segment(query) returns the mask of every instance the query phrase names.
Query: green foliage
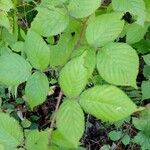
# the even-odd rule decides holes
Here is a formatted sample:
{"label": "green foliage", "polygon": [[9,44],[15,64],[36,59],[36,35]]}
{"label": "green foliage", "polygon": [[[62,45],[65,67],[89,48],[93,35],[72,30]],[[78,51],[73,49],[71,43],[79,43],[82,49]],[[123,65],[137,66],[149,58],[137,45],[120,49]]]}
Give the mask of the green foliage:
{"label": "green foliage", "polygon": [[11,9],[14,8],[12,1],[8,0],[0,0],[0,10],[7,12]]}
{"label": "green foliage", "polygon": [[59,80],[60,85],[62,89],[66,96],[73,97],[78,96],[82,91],[85,87],[87,83],[88,79],[88,71],[86,67],[84,65],[84,55],[82,55],[82,56],[74,58],[66,64],[63,68],[60,73]]}
{"label": "green foliage", "polygon": [[70,15],[76,18],[83,18],[88,16],[95,12],[95,11],[99,6],[100,8],[101,0],[81,0],[83,1],[79,0],[70,0],[70,2],[68,8]]}
{"label": "green foliage", "polygon": [[121,19],[123,15],[122,13],[113,13],[115,12],[108,14],[104,14],[96,17],[93,19],[92,19],[87,28],[86,33],[86,37],[89,44],[94,47],[101,47],[109,43],[110,42],[114,41],[119,35],[123,29],[124,23],[123,19],[122,21]]}
{"label": "green foliage", "polygon": [[38,12],[38,13],[36,17],[32,23],[32,27],[31,28],[38,33],[43,36],[47,36],[46,37],[59,34],[60,33],[66,28],[69,23],[69,16],[67,15],[67,11],[63,8],[53,8],[55,7],[47,8],[43,7],[39,7],[37,8]]}
{"label": "green foliage", "polygon": [[127,116],[131,114],[135,111],[137,110],[135,105],[126,94],[116,87],[111,85],[103,85],[101,86],[96,86],[82,93],[80,99],[80,103],[82,107],[86,112],[91,114],[98,118],[103,120],[106,121],[111,121],[111,122],[120,120],[127,117]]}
{"label": "green foliage", "polygon": [[65,99],[60,108],[57,114],[56,123],[58,129],[63,136],[71,143],[72,143],[73,147],[77,148],[77,147],[79,143],[80,138],[81,138],[84,131],[84,115],[82,110],[80,106],[76,100],[69,99]]}
{"label": "green foliage", "polygon": [[97,67],[99,72],[103,79],[112,84],[119,85],[131,86],[136,87],[136,80],[138,72],[139,63],[138,56],[133,48],[126,44],[120,43],[112,43],[102,48],[102,50],[98,52],[97,59]]}
{"label": "green foliage", "polygon": [[112,131],[109,133],[109,137],[112,141],[116,141],[120,139],[122,135],[122,132],[120,131],[116,132],[118,131]]}
{"label": "green foliage", "polygon": [[[109,5],[103,0],[23,0],[0,0],[0,101],[0,150],[23,150],[85,150],[79,145],[85,145],[83,142],[88,134],[88,129],[90,125],[89,117],[93,116],[97,119],[109,125],[117,121],[114,129],[108,131],[108,137],[113,143],[122,142],[125,146],[129,144],[133,142],[139,144],[143,150],[149,149],[150,145],[150,121],[149,112],[140,115],[146,103],[150,98],[150,12],[150,0],[112,0]],[[133,112],[140,118],[133,118],[133,124],[138,132],[131,142],[130,131],[125,130],[126,124],[131,124],[130,119]],[[110,145],[105,145],[99,149],[111,149]],[[43,114],[42,110],[47,114],[42,119],[38,117]],[[43,127],[40,122],[44,123]],[[42,129],[40,132],[37,128]],[[12,114],[14,118],[10,117]]]}
{"label": "green foliage", "polygon": [[144,1],[142,0],[112,0],[112,6],[115,11],[128,12],[129,12],[135,16],[137,17],[137,23],[143,25],[145,21],[146,16],[146,12],[144,11],[146,10]]}
{"label": "green foliage", "polygon": [[27,131],[26,135],[26,139],[25,143],[26,147],[27,150],[48,150],[48,131],[43,131],[39,132],[38,130],[30,130],[32,131]]}
{"label": "green foliage", "polygon": [[137,144],[141,145],[142,150],[149,150],[150,146],[150,111],[148,110],[146,111],[145,111],[141,117],[142,118],[133,118],[133,123],[135,127],[139,130],[141,131],[139,132],[138,133],[134,138],[133,142],[137,143]]}
{"label": "green foliage", "polygon": [[42,38],[41,38],[40,34],[39,36],[36,32],[29,30],[25,42],[25,53],[27,54],[27,58],[30,62],[34,68],[39,69],[43,69],[47,68],[47,67],[49,64],[49,57],[50,53],[49,48]]}
{"label": "green foliage", "polygon": [[31,108],[34,109],[32,108],[44,102],[46,98],[47,94],[48,96],[49,87],[49,83],[47,78],[46,75],[40,72],[35,72],[35,73],[31,75],[27,81],[26,87],[25,88],[25,92],[26,100]]}
{"label": "green foliage", "polygon": [[0,113],[0,144],[2,145],[3,149],[8,150],[13,149],[11,150],[16,150],[16,147],[22,144],[23,140],[23,133],[21,127],[20,127],[18,122],[13,118],[9,116],[10,115],[4,113]]}
{"label": "green foliage", "polygon": [[31,67],[29,63],[22,57],[20,55],[13,53],[9,53],[11,54],[5,54],[1,56],[0,57],[0,83],[8,86],[14,86],[18,85],[27,80],[31,73]]}

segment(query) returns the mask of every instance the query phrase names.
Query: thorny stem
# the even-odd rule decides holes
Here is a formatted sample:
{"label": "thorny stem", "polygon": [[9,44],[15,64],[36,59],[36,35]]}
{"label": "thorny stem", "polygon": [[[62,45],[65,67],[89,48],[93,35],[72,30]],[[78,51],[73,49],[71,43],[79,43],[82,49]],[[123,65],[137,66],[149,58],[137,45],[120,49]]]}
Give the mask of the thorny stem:
{"label": "thorny stem", "polygon": [[56,115],[57,112],[61,101],[63,94],[61,90],[59,93],[59,96],[57,98],[57,102],[54,113],[53,114],[53,115],[50,126],[49,139],[49,143],[50,145],[51,138],[51,134],[55,125]]}

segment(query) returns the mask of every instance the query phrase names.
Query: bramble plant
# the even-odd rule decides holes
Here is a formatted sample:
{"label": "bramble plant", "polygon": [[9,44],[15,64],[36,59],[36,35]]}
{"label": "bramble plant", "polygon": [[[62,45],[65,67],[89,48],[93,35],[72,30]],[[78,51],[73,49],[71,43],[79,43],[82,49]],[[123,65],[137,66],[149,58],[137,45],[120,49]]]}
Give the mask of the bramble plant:
{"label": "bramble plant", "polygon": [[[144,55],[144,60],[146,64],[144,68],[145,81],[142,82],[142,100],[150,99],[150,83],[149,79],[150,71],[150,43],[149,39],[150,13],[150,0],[114,0],[107,4],[101,0],[43,0],[39,1],[29,0],[0,0],[0,84],[4,89],[8,89],[9,96],[16,100],[16,104],[24,103],[30,112],[46,101],[48,95],[53,95],[53,85],[57,85],[60,89],[55,110],[49,117],[49,128],[39,131],[37,127],[30,128],[30,122],[21,122],[25,120],[21,114],[21,110],[17,111],[17,115],[12,115],[11,111],[6,111],[3,107],[5,94],[0,94],[0,103],[1,107],[0,111],[0,150],[67,150],[71,149],[84,150],[81,143],[80,143],[86,128],[85,122],[87,113],[102,121],[113,123],[124,119],[135,113],[146,112],[139,118],[134,116],[133,123],[139,131],[133,141],[142,146],[143,150],[150,150],[150,115],[147,108],[136,101],[133,102],[132,97],[125,89],[130,88],[134,91],[140,90],[140,86],[137,82],[137,77],[139,73],[139,56]],[[121,139],[126,146],[130,143],[130,136],[120,131],[111,131],[108,136],[114,141]],[[22,84],[23,87],[20,95],[18,90]],[[18,95],[20,96],[24,99],[18,99]]]}

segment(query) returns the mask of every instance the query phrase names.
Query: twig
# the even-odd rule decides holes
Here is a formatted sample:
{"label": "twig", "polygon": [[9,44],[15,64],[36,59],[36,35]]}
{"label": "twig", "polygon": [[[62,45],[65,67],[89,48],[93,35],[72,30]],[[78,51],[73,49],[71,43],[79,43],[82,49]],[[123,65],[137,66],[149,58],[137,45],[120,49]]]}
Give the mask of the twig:
{"label": "twig", "polygon": [[56,115],[57,112],[61,101],[63,94],[61,90],[59,93],[59,96],[57,98],[57,102],[54,113],[53,114],[53,115],[50,126],[49,139],[49,144],[51,140],[51,134],[53,130],[55,125]]}

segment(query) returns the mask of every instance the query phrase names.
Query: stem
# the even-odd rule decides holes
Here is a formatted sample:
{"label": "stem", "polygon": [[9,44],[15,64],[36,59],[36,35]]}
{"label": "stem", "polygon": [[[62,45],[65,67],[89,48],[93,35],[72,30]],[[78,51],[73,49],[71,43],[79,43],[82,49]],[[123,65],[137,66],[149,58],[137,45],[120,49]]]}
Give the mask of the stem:
{"label": "stem", "polygon": [[[57,110],[58,112],[59,107],[63,94],[62,90],[61,92],[60,90],[59,96],[57,98],[57,102],[54,113],[53,114],[53,115],[50,126],[49,137],[49,145],[51,141],[51,135],[53,130],[55,126],[56,116]],[[89,18],[88,16],[83,23],[82,28],[81,26],[81,31],[78,39],[74,47],[74,50],[78,48],[79,47],[80,47],[83,36],[87,25],[87,22]]]}
{"label": "stem", "polygon": [[53,114],[53,115],[50,126],[49,139],[49,145],[51,140],[51,135],[55,125],[56,115],[57,112],[61,101],[63,94],[61,90],[59,93],[59,96],[57,98],[57,102],[54,113]]}
{"label": "stem", "polygon": [[79,48],[84,34],[87,24],[87,22],[89,18],[88,16],[83,23],[82,28],[81,26],[81,31],[78,39],[74,47],[74,49],[75,49]]}

